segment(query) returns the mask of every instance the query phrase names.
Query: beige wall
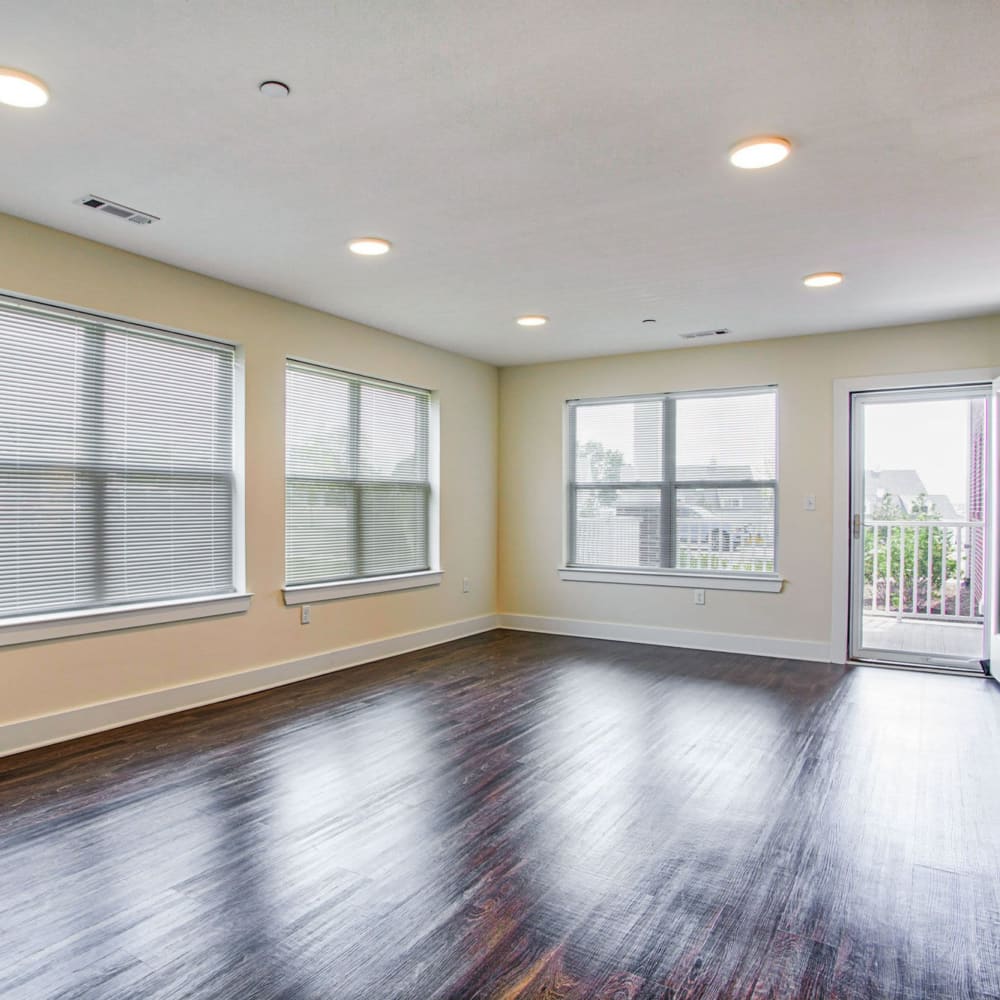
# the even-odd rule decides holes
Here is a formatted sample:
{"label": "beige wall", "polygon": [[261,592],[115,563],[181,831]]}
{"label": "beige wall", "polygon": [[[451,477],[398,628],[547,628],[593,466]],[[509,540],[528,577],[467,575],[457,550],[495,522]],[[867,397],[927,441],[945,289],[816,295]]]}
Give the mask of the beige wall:
{"label": "beige wall", "polygon": [[[7,290],[236,341],[244,346],[246,367],[247,577],[254,599],[248,614],[10,647],[0,650],[0,724],[281,662],[493,612],[496,604],[496,495],[497,369],[389,334],[19,220],[0,215],[0,288]],[[299,609],[283,607],[283,361],[286,354],[439,391],[441,418],[441,556],[445,574],[442,586],[315,604],[309,627],[298,624]],[[462,576],[471,578],[471,594],[462,594]]]}
{"label": "beige wall", "polygon": [[[831,629],[832,498],[833,488],[833,379],[846,377],[1000,366],[1000,316],[963,321],[629,355],[511,368],[501,370],[500,608],[505,613],[782,638],[828,643]],[[560,581],[555,570],[561,564],[564,517],[562,438],[565,399],[763,384],[779,386],[779,534],[778,571],[788,580],[781,594],[709,591],[705,607],[695,607],[689,589]],[[805,512],[802,503],[806,494],[817,496],[817,511]]]}
{"label": "beige wall", "polygon": [[[0,289],[238,341],[245,348],[247,405],[247,576],[254,600],[249,614],[0,648],[0,725],[275,664],[496,612],[825,642],[829,639],[831,594],[832,382],[839,377],[1000,366],[1000,316],[917,326],[620,356],[504,369],[499,375],[493,367],[308,309],[12,218],[0,215]],[[780,595],[710,591],[704,607],[694,607],[689,590],[559,581],[563,534],[562,437],[564,401],[569,398],[773,383],[780,387],[780,478],[779,569],[788,582]],[[283,606],[283,359],[287,354],[434,389],[441,395],[442,586],[317,604],[309,627],[298,624],[298,609]],[[818,496],[814,514],[801,508],[806,493]],[[472,580],[471,594],[461,593],[464,575]]]}

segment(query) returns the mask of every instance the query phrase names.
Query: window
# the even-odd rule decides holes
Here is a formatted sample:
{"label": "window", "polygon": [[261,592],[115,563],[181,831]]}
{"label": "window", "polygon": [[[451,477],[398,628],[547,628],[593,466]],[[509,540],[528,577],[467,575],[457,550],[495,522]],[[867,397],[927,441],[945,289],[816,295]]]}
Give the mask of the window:
{"label": "window", "polygon": [[235,351],[230,345],[122,323],[80,312],[2,299],[0,303],[0,621],[92,611],[235,594],[234,496],[234,434]]}
{"label": "window", "polygon": [[715,573],[775,573],[776,456],[776,393],[770,388],[570,402],[569,407],[570,455],[569,512],[571,566],[648,571],[669,570]]}
{"label": "window", "polygon": [[301,362],[289,360],[286,370],[286,575],[289,588],[431,571],[429,445],[430,394],[425,390],[381,382]]}

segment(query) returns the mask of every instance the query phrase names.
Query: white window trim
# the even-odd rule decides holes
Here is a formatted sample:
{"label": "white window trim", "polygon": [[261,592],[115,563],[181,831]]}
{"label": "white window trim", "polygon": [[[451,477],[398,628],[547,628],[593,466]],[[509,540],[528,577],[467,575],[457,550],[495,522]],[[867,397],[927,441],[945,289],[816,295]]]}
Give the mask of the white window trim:
{"label": "white window trim", "polygon": [[735,572],[708,573],[668,569],[654,570],[597,569],[565,566],[558,569],[560,580],[568,582],[626,584],[682,588],[691,588],[753,592],[780,593],[784,582],[783,576],[776,573],[743,574]]}
{"label": "white window trim", "polygon": [[574,444],[571,428],[571,412],[573,405],[641,401],[666,397],[735,396],[766,390],[775,392],[776,408],[780,403],[777,383],[702,390],[687,390],[606,397],[579,397],[565,400],[563,407],[563,497],[562,566],[556,568],[560,579],[566,582],[588,582],[630,584],[722,590],[780,593],[785,580],[777,569],[779,534],[779,507],[780,411],[776,411],[775,438],[775,501],[774,546],[775,572],[750,574],[737,571],[708,572],[666,568],[653,569],[588,567],[571,565],[571,548],[572,514],[567,499],[574,480],[575,454],[571,454]]}
{"label": "white window trim", "polygon": [[435,586],[441,583],[443,572],[439,570],[424,570],[409,573],[367,578],[357,578],[336,582],[323,582],[314,584],[287,586],[283,588],[284,602],[286,606],[295,606],[324,601],[348,598],[373,594]]}
{"label": "white window trim", "polygon": [[5,646],[176,622],[248,612],[253,595],[248,592],[169,601],[156,602],[28,616],[6,619],[0,622],[0,646]]}
{"label": "white window trim", "polygon": [[441,488],[440,443],[441,426],[440,413],[440,395],[438,391],[392,379],[378,378],[347,369],[339,369],[303,356],[288,354],[285,358],[285,371],[289,362],[295,362],[358,378],[371,383],[393,386],[408,390],[419,390],[428,394],[428,477],[429,493],[428,516],[428,544],[429,568],[405,573],[373,577],[357,577],[336,581],[321,581],[311,584],[285,584],[282,589],[285,606],[299,606],[304,604],[440,585],[443,574],[440,555],[440,502]]}
{"label": "white window trim", "polygon": [[140,330],[221,344],[234,348],[233,425],[232,453],[233,457],[233,593],[70,611],[49,612],[0,620],[0,647],[139,627],[248,612],[252,595],[246,588],[245,471],[246,425],[245,348],[241,343],[227,338],[142,320],[121,314],[97,311],[68,302],[27,295],[3,288],[0,296],[13,302],[54,308],[92,317],[97,321],[123,324]]}

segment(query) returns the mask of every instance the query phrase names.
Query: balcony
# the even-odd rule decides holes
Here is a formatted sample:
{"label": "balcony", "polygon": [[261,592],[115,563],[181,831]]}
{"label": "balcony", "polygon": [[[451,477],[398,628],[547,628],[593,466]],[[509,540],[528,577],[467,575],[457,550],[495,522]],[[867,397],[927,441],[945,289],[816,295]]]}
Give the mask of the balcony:
{"label": "balcony", "polygon": [[863,647],[870,649],[977,660],[982,656],[984,613],[985,536],[983,521],[937,520],[864,520]]}

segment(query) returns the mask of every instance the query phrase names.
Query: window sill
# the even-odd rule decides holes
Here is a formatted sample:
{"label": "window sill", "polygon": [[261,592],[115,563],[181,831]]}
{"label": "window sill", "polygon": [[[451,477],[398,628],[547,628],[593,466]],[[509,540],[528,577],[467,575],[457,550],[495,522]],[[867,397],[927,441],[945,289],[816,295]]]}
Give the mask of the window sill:
{"label": "window sill", "polygon": [[294,606],[317,602],[439,585],[444,573],[438,569],[411,573],[336,582],[289,586],[283,588],[285,606]]}
{"label": "window sill", "polygon": [[0,621],[0,646],[4,646],[69,637],[246,612],[250,606],[252,595],[247,592],[229,595],[83,610],[54,614],[27,616]]}
{"label": "window sill", "polygon": [[781,591],[784,580],[778,573],[743,574],[739,573],[717,573],[681,570],[630,570],[559,567],[558,572],[561,581],[645,585],[672,587],[776,593]]}

